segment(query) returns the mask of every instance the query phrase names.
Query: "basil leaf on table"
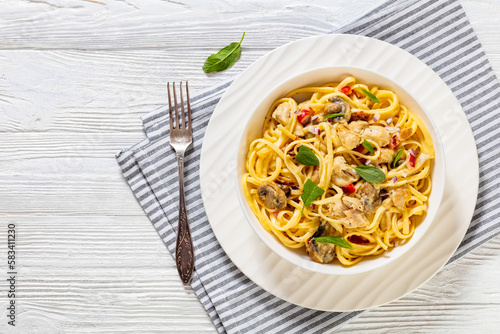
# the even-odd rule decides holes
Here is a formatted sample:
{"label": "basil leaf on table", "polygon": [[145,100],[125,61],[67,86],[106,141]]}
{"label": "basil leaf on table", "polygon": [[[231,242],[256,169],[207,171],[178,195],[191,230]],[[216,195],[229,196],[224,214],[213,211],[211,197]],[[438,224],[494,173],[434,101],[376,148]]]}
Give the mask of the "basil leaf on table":
{"label": "basil leaf on table", "polygon": [[361,89],[366,96],[372,101],[376,103],[379,103],[380,102],[376,96],[368,91],[362,88]]}
{"label": "basil leaf on table", "polygon": [[376,153],[375,152],[373,147],[365,138],[362,143],[363,146],[372,154]]}
{"label": "basil leaf on table", "polygon": [[397,153],[394,159],[392,166],[394,168],[396,167],[396,163],[398,162],[401,157],[403,152],[404,152],[404,148],[401,148]]}
{"label": "basil leaf on table", "polygon": [[300,146],[297,154],[295,158],[296,161],[303,165],[308,166],[316,166],[320,164],[319,160],[312,150],[305,146]]}
{"label": "basil leaf on table", "polygon": [[216,72],[222,71],[232,66],[238,59],[240,55],[241,51],[241,44],[245,35],[245,31],[239,43],[234,42],[220,50],[218,53],[210,55],[206,60],[203,66],[203,71],[207,73]]}
{"label": "basil leaf on table", "polygon": [[303,212],[304,208],[312,204],[312,202],[322,196],[325,191],[318,186],[312,181],[308,178],[304,185],[303,190],[301,197],[302,201],[304,202],[304,206],[301,211],[301,215]]}
{"label": "basil leaf on table", "polygon": [[353,248],[351,244],[344,238],[340,236],[326,236],[322,237],[318,237],[312,238],[316,241],[320,243],[329,243],[344,248],[352,249]]}
{"label": "basil leaf on table", "polygon": [[365,180],[370,183],[380,183],[384,181],[385,181],[386,177],[385,173],[381,170],[375,167],[369,166],[352,166],[348,165],[353,168],[359,176]]}
{"label": "basil leaf on table", "polygon": [[329,114],[323,117],[323,119],[334,118],[338,117],[343,116],[346,114],[344,113],[335,113],[333,114]]}

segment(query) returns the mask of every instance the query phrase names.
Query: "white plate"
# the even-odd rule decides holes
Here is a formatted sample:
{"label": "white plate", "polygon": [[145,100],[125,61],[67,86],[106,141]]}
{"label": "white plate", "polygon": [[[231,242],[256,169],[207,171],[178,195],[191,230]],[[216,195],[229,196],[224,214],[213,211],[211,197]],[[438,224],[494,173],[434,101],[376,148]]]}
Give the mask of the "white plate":
{"label": "white plate", "polygon": [[[414,56],[390,44],[366,37],[351,35],[324,35],[304,39],[285,45],[264,56],[246,69],[230,86],[216,107],[205,134],[201,155],[200,177],[203,201],[210,224],[219,242],[229,257],[242,272],[268,292],[292,303],[314,309],[332,311],[349,311],[369,308],[389,302],[410,292],[432,277],[448,260],[459,245],[469,225],[477,199],[478,181],[478,160],[473,135],[461,106],[444,82],[429,68]],[[247,117],[244,106],[253,105],[279,83],[297,74],[313,68],[344,65],[361,67],[375,71],[398,83],[419,100],[430,113],[442,138],[446,159],[446,185],[442,202],[435,222],[416,245],[400,257],[382,268],[354,275],[330,275],[312,272],[289,263],[270,250],[255,233],[248,223],[238,200],[236,160],[241,134],[244,129]]]}

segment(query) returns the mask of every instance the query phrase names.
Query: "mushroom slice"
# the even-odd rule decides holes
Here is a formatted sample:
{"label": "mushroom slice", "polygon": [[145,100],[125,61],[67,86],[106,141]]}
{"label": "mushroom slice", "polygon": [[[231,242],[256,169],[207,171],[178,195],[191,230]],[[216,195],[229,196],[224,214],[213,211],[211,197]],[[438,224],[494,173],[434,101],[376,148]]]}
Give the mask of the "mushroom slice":
{"label": "mushroom slice", "polygon": [[347,165],[346,166],[346,161],[344,157],[339,156],[334,159],[333,167],[332,180],[334,184],[340,187],[344,187],[354,182],[359,180],[359,176],[353,168]]}
{"label": "mushroom slice", "polygon": [[344,115],[332,118],[333,122],[338,123],[346,123],[350,120],[351,116],[351,109],[350,104],[339,96],[332,96],[325,104],[322,114],[324,116],[331,114],[343,113]]}
{"label": "mushroom slice", "polygon": [[279,104],[273,112],[271,117],[281,124],[286,126],[289,122],[291,118],[291,110],[290,105],[288,102],[284,102],[280,104]]}
{"label": "mushroom slice", "polygon": [[282,209],[286,207],[287,203],[287,197],[284,191],[277,185],[273,182],[267,182],[260,185],[257,190],[258,195],[263,202],[264,202],[266,207],[270,209]]}
{"label": "mushroom slice", "polygon": [[360,200],[363,206],[362,211],[366,213],[372,213],[377,210],[381,203],[380,192],[371,184],[367,182],[363,182],[356,192],[357,195],[360,196]]}
{"label": "mushroom slice", "polygon": [[312,238],[317,237],[330,235],[331,230],[331,226],[326,222],[322,221],[319,226],[313,237],[309,238],[305,244],[307,254],[315,261],[321,263],[328,263],[334,260],[335,256],[335,245],[327,243],[319,243]]}
{"label": "mushroom slice", "polygon": [[291,187],[287,186],[289,185],[283,184],[278,183],[278,187],[284,192],[286,197],[288,198],[290,196],[291,192]]}

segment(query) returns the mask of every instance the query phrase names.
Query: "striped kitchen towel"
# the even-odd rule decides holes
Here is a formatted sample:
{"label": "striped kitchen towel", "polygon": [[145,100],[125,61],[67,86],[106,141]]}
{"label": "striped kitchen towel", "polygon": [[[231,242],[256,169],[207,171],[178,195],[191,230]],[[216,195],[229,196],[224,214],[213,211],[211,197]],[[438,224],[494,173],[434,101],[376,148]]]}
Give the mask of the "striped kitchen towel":
{"label": "striped kitchen towel", "polygon": [[[498,164],[500,160],[500,119],[497,115],[500,105],[500,88],[499,83],[461,6],[457,0],[417,0],[395,1],[391,0],[334,32],[364,35],[391,43],[415,55],[433,69],[448,85],[457,97],[466,113],[474,134],[478,150],[480,165],[479,197],[473,218],[464,240],[450,261],[454,261],[482,243],[500,234],[500,179],[496,177]],[[211,229],[203,208],[199,183],[199,163],[202,140],[211,115],[222,94],[231,82],[227,82],[218,86],[192,97],[194,142],[185,159],[186,175],[185,181],[187,206],[195,248],[196,266],[192,281],[192,287],[220,333],[279,333],[322,333],[337,328],[361,312],[335,313],[311,310],[291,304],[268,293],[252,282],[231,262],[219,245]],[[131,189],[171,253],[175,254],[175,248],[178,208],[177,161],[168,140],[167,106],[142,117],[147,138],[131,148],[124,150],[117,155],[117,160]]]}

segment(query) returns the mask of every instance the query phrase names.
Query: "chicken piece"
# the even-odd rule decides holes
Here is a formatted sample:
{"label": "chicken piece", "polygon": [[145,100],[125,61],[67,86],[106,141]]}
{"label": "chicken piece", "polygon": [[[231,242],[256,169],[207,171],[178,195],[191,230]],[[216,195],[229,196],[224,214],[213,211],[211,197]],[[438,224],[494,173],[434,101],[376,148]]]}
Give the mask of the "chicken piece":
{"label": "chicken piece", "polygon": [[393,149],[385,148],[381,148],[380,155],[378,159],[376,161],[377,164],[389,164],[393,161],[395,153],[395,152]]}
{"label": "chicken piece", "polygon": [[341,198],[343,199],[342,200],[343,204],[349,209],[360,211],[363,211],[363,205],[361,201],[357,198],[353,197],[345,196]]}
{"label": "chicken piece", "polygon": [[390,214],[386,211],[384,215],[382,215],[380,222],[380,227],[382,231],[385,231],[390,228],[391,224],[390,218]]}
{"label": "chicken piece", "polygon": [[353,182],[358,181],[360,177],[352,167],[346,165],[346,161],[344,157],[339,156],[334,159],[332,178],[332,182],[336,185],[340,187],[344,187]]}
{"label": "chicken piece", "polygon": [[344,211],[348,209],[346,205],[344,204],[342,200],[340,200],[330,204],[329,208],[330,210],[330,216],[338,220],[345,218],[345,216]]}
{"label": "chicken piece", "polygon": [[370,126],[364,130],[362,134],[362,138],[369,139],[376,143],[381,147],[388,145],[391,139],[391,136],[388,131],[384,128],[380,126]]}
{"label": "chicken piece", "polygon": [[331,235],[331,227],[329,223],[322,221],[319,226],[313,237],[308,239],[305,245],[307,254],[315,261],[321,263],[328,263],[334,260],[335,256],[335,245],[327,243],[319,243],[312,238],[316,237],[325,236]]}
{"label": "chicken piece", "polygon": [[311,104],[311,100],[308,100],[304,101],[299,104],[298,103],[297,109],[300,110],[306,109],[307,110],[311,110],[313,109]]}
{"label": "chicken piece", "polygon": [[411,136],[413,133],[413,129],[411,128],[405,128],[400,131],[400,139],[404,141],[411,137]]}
{"label": "chicken piece", "polygon": [[363,182],[358,189],[356,193],[360,198],[360,200],[363,206],[362,211],[369,214],[375,212],[381,204],[381,199],[378,190],[371,184],[367,182]]}
{"label": "chicken piece", "polygon": [[312,181],[317,184],[321,183],[320,182],[320,180],[321,174],[320,176],[320,171],[319,167],[316,167],[313,172],[311,176],[311,181]]}
{"label": "chicken piece", "polygon": [[416,162],[416,166],[420,166],[421,165],[431,158],[431,156],[427,154],[423,153],[422,153],[417,157]]}
{"label": "chicken piece", "polygon": [[297,136],[302,137],[305,135],[304,127],[301,123],[297,122],[295,128],[293,132],[293,134]]}
{"label": "chicken piece", "polygon": [[344,212],[346,216],[346,218],[341,221],[345,228],[351,228],[366,227],[370,223],[369,221],[363,213],[357,210],[355,210],[351,209]]}
{"label": "chicken piece", "polygon": [[286,126],[289,122],[291,118],[291,113],[292,113],[290,105],[288,102],[283,102],[277,106],[272,115],[272,119],[273,118],[281,124]]}
{"label": "chicken piece", "polygon": [[362,140],[361,136],[355,132],[351,131],[349,127],[343,124],[339,124],[337,128],[337,131],[341,141],[342,145],[346,148],[351,150],[357,147],[361,144]]}
{"label": "chicken piece", "polygon": [[411,198],[411,194],[409,189],[407,185],[400,187],[390,190],[389,195],[394,204],[398,209],[402,210],[405,208],[406,202],[407,201]]}
{"label": "chicken piece", "polygon": [[385,209],[388,210],[393,206],[393,202],[392,202],[391,198],[387,198],[382,201],[382,207],[383,205]]}
{"label": "chicken piece", "polygon": [[363,131],[368,127],[368,123],[364,121],[354,121],[349,124],[350,131],[351,130],[360,135],[362,135]]}
{"label": "chicken piece", "polygon": [[359,199],[353,197],[343,196],[341,201],[338,201],[330,205],[330,215],[341,222],[344,227],[349,228],[365,227],[365,226],[369,225],[369,222],[365,215],[362,211],[363,209],[363,205]]}

